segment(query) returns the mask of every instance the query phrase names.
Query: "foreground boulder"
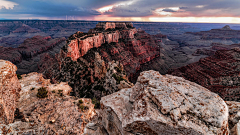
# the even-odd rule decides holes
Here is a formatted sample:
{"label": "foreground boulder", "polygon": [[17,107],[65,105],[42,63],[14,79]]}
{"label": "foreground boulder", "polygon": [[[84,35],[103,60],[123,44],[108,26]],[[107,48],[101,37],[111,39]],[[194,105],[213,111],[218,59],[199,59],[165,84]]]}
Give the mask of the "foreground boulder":
{"label": "foreground boulder", "polygon": [[[146,135],[170,135],[174,134],[183,135],[200,135],[204,134],[211,135],[225,135],[229,134],[228,127],[228,108],[226,104],[218,95],[195,83],[191,82],[179,77],[168,75],[164,76],[155,71],[147,71],[141,73],[134,87],[127,89],[123,89],[120,91],[104,97],[101,100],[100,122],[108,134],[121,135],[145,134]],[[91,125],[90,123],[87,127]],[[96,131],[100,129],[95,129]]]}
{"label": "foreground boulder", "polygon": [[62,82],[57,84],[51,84],[50,80],[44,79],[42,74],[35,73],[31,73],[23,75],[18,79],[15,73],[17,68],[9,62],[5,61],[0,61],[1,68],[0,69],[1,84],[0,91],[1,89],[0,102],[0,135],[18,135],[35,134],[39,135],[54,134],[82,134],[85,126],[92,118],[96,113],[94,107],[92,103],[91,99],[82,98],[78,98],[70,96],[72,89],[66,82]]}
{"label": "foreground boulder", "polygon": [[229,128],[231,131],[231,135],[239,135],[240,133],[240,120],[239,122],[240,118],[240,102],[230,101],[226,101],[227,106],[228,104],[229,114],[229,121],[228,119],[229,124]]}
{"label": "foreground boulder", "polygon": [[8,61],[0,60],[0,124],[8,124],[13,122],[14,118],[14,114],[16,107],[17,101],[19,97],[19,94],[21,89],[20,84],[18,81],[18,79],[16,73],[17,67],[10,62]]}

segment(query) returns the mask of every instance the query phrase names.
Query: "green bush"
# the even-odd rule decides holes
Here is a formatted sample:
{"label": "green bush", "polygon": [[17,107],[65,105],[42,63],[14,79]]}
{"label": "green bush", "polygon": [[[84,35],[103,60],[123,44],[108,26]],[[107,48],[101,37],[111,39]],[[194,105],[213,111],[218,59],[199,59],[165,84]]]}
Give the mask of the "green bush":
{"label": "green bush", "polygon": [[82,110],[80,111],[88,110],[90,108],[87,106],[81,105],[77,106]]}
{"label": "green bush", "polygon": [[21,75],[17,74],[17,78],[20,79],[22,79]]}
{"label": "green bush", "polygon": [[81,104],[84,102],[80,99],[79,102]]}
{"label": "green bush", "polygon": [[48,97],[47,93],[48,95],[48,92],[45,87],[42,87],[38,89],[37,97],[40,98],[44,98]]}
{"label": "green bush", "polygon": [[92,104],[96,105],[94,107],[95,109],[99,109],[100,107],[100,101],[98,100],[94,97],[92,100]]}
{"label": "green bush", "polygon": [[118,76],[114,73],[112,76],[113,78],[114,76],[114,78],[117,82],[117,84],[120,84],[120,80],[121,81],[125,80],[120,76]]}

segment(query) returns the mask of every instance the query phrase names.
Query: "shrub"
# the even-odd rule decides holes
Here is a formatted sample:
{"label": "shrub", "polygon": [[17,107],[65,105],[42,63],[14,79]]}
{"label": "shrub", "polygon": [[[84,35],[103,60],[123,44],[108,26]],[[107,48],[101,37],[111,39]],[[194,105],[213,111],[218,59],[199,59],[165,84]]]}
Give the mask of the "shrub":
{"label": "shrub", "polygon": [[17,78],[20,79],[22,79],[21,75],[17,74]]}
{"label": "shrub", "polygon": [[77,106],[82,110],[80,111],[88,110],[90,108],[87,106],[81,105]]}
{"label": "shrub", "polygon": [[81,104],[84,102],[80,99],[79,102]]}
{"label": "shrub", "polygon": [[58,93],[62,98],[63,94],[63,92],[62,94],[63,90],[58,90]]}
{"label": "shrub", "polygon": [[33,87],[30,89],[31,91],[35,89],[35,87]]}
{"label": "shrub", "polygon": [[42,87],[38,89],[37,97],[40,98],[44,98],[48,97],[47,93],[48,95],[48,92],[45,87]]}
{"label": "shrub", "polygon": [[117,84],[120,84],[120,80],[121,81],[125,80],[120,76],[118,76],[114,73],[112,76],[113,78],[114,76],[114,78],[117,82]]}
{"label": "shrub", "polygon": [[95,109],[99,109],[100,107],[100,101],[98,100],[94,97],[92,100],[92,102],[95,106],[94,107]]}

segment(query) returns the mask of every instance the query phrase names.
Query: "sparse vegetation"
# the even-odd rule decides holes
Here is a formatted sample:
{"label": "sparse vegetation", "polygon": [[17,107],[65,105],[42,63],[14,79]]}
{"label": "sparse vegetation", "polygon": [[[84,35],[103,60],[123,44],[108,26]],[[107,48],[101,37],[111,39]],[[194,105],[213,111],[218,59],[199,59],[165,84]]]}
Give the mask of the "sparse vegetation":
{"label": "sparse vegetation", "polygon": [[94,107],[95,109],[99,109],[100,107],[100,101],[98,100],[94,97],[92,100],[92,104],[96,105]]}
{"label": "sparse vegetation", "polygon": [[63,96],[63,90],[58,90],[58,94],[61,96]]}
{"label": "sparse vegetation", "polygon": [[52,93],[55,93],[55,90],[53,90]]}
{"label": "sparse vegetation", "polygon": [[35,87],[33,87],[30,89],[31,91],[35,89]]}
{"label": "sparse vegetation", "polygon": [[78,103],[82,104],[84,102],[80,99]]}
{"label": "sparse vegetation", "polygon": [[120,84],[120,80],[121,81],[125,80],[120,76],[118,76],[114,73],[112,76],[113,78],[114,76],[114,78],[117,82],[117,84]]}
{"label": "sparse vegetation", "polygon": [[37,97],[40,98],[44,98],[48,97],[47,93],[48,95],[48,92],[45,87],[42,87],[38,89]]}
{"label": "sparse vegetation", "polygon": [[118,67],[114,67],[115,70],[119,73],[121,73],[121,69]]}
{"label": "sparse vegetation", "polygon": [[22,79],[21,75],[17,74],[17,77],[19,80]]}
{"label": "sparse vegetation", "polygon": [[80,99],[77,104],[78,108],[82,109],[81,110],[81,111],[88,110],[90,108],[88,106],[84,106],[83,103],[84,102]]}

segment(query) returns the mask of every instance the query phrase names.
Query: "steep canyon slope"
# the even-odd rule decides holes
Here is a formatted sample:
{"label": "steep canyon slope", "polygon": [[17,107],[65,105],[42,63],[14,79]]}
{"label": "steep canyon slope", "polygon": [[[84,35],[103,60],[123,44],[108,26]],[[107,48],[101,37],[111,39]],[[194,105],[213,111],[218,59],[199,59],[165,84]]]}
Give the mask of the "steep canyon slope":
{"label": "steep canyon slope", "polygon": [[239,64],[240,56],[240,50],[238,47],[230,50],[219,50],[212,56],[202,59],[199,60],[199,62],[193,63],[186,66],[180,68],[174,69],[168,72],[169,73],[173,75],[183,77],[188,80],[195,82],[207,88],[213,92],[218,93],[224,100],[228,100],[239,101],[240,99],[240,89],[239,85],[240,85],[239,81],[240,77],[240,68]]}

